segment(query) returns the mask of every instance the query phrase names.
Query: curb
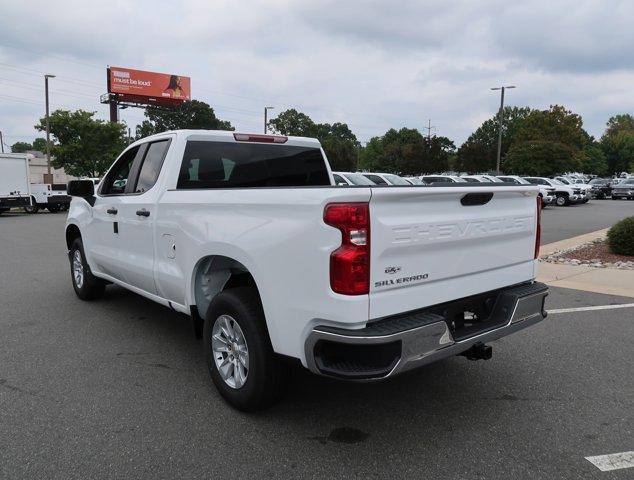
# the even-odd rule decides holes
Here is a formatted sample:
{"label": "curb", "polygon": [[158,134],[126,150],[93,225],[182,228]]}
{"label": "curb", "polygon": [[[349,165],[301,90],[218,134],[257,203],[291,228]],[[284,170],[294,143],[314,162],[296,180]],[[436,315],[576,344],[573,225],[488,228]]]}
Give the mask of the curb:
{"label": "curb", "polygon": [[[567,288],[597,293],[621,296],[634,298],[634,270],[621,270],[608,268],[598,269],[586,266],[579,266],[541,262],[538,267],[538,274],[535,280],[548,284],[549,286]],[[608,228],[545,245],[540,248],[540,259],[557,251],[570,249],[606,236]]]}

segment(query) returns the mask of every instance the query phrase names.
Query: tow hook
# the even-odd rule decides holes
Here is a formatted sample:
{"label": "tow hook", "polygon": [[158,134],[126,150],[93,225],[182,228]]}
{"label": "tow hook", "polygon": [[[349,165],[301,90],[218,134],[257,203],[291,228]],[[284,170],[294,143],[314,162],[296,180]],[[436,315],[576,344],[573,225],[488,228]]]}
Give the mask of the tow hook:
{"label": "tow hook", "polygon": [[468,360],[481,360],[479,359],[487,360],[492,358],[492,347],[481,343],[475,343],[472,347],[465,351],[459,355],[465,356]]}

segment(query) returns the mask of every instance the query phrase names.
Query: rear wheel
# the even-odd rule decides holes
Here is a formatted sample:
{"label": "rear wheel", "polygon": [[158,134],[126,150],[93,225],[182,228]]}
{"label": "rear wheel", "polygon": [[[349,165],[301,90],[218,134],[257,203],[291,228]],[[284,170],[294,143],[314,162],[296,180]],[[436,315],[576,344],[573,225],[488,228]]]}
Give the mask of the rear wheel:
{"label": "rear wheel", "polygon": [[203,335],[205,355],[211,378],[222,397],[235,408],[244,411],[253,411],[262,409],[274,403],[282,394],[286,376],[286,367],[276,356],[271,345],[260,300],[256,290],[250,287],[239,287],[223,291],[214,298],[206,314]]}
{"label": "rear wheel", "polygon": [[105,282],[93,276],[87,263],[85,258],[82,241],[78,238],[72,244],[69,254],[72,284],[78,297],[83,300],[92,300],[101,297],[105,290]]}
{"label": "rear wheel", "polygon": [[36,205],[32,205],[28,206],[25,206],[24,209],[25,212],[30,214],[34,214],[38,212],[39,211],[39,207]]}
{"label": "rear wheel", "polygon": [[52,205],[47,206],[48,211],[51,213],[56,213],[60,211],[60,206],[56,204]]}

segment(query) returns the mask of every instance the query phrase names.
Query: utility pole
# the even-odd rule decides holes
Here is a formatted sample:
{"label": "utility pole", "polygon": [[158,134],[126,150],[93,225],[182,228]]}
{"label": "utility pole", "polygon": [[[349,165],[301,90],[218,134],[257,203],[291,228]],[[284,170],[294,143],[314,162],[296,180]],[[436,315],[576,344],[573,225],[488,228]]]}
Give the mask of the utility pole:
{"label": "utility pole", "polygon": [[436,128],[436,127],[431,125],[431,119],[428,119],[428,126],[424,128],[428,131],[427,139],[428,137],[428,142],[432,141],[431,140],[431,130]]}
{"label": "utility pole", "polygon": [[513,85],[509,86],[494,87],[490,90],[500,90],[501,94],[500,107],[498,115],[499,132],[498,133],[498,146],[497,151],[496,174],[500,176],[501,152],[502,137],[503,117],[504,99],[504,95],[505,89],[510,89],[517,88]]}
{"label": "utility pole", "polygon": [[264,134],[267,134],[268,127],[267,129],[268,110],[271,110],[275,108],[272,106],[267,106],[269,107],[264,107]]}
{"label": "utility pole", "polygon": [[1,152],[4,153],[4,144],[3,140],[2,131],[0,131],[0,142]]}
{"label": "utility pole", "polygon": [[49,78],[55,78],[55,75],[49,74],[44,74],[45,82],[45,97],[46,119],[46,148],[47,168],[47,172],[46,179],[44,183],[53,183],[53,180],[51,171],[50,148],[50,138],[49,115],[49,90],[48,86],[49,82]]}

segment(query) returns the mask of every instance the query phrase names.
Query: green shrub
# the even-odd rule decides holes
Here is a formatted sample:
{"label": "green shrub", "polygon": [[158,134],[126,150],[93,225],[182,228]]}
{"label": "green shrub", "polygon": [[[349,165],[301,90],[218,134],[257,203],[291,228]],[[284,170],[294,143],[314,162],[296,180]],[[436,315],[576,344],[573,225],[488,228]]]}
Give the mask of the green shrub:
{"label": "green shrub", "polygon": [[634,216],[622,220],[613,225],[608,232],[608,242],[611,252],[615,254],[634,256]]}

